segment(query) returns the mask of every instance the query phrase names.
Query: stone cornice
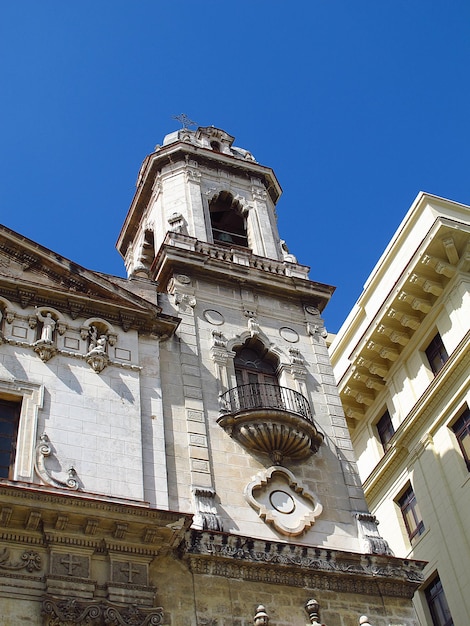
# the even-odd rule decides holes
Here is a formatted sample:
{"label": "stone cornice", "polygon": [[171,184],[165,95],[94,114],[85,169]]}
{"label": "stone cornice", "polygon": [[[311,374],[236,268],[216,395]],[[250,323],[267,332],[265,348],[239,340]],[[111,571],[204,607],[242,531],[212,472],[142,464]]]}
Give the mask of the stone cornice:
{"label": "stone cornice", "polygon": [[222,533],[213,533],[193,530],[187,534],[184,556],[189,561],[191,569],[195,573],[303,587],[318,588],[339,591],[403,597],[411,597],[416,589],[423,582],[422,571],[426,562],[406,560],[393,557],[360,554],[265,541]]}
{"label": "stone cornice", "polygon": [[0,279],[0,295],[13,303],[18,303],[23,308],[30,306],[44,307],[49,306],[67,313],[74,319],[79,316],[87,318],[96,316],[105,318],[114,324],[135,328],[143,332],[152,332],[163,335],[169,335],[175,330],[179,322],[176,318],[162,314],[160,307],[149,302],[122,286],[122,278],[113,282],[113,277],[84,268],[26,238],[3,226],[0,226],[0,254],[4,263]]}
{"label": "stone cornice", "polygon": [[[443,218],[436,220],[431,234],[424,238],[379,306],[375,315],[367,321],[359,313],[341,337],[337,345],[333,342],[331,356],[333,366],[340,379],[338,385],[341,399],[351,427],[363,418],[380,393],[380,387],[386,384],[389,378],[416,343],[419,328],[433,320],[429,319],[435,316],[459,281],[465,279],[466,260],[470,244],[469,235],[455,223]],[[442,247],[444,238],[448,243],[449,252]],[[338,372],[338,365],[346,369]]]}
{"label": "stone cornice", "polygon": [[259,290],[265,290],[272,294],[278,292],[298,297],[315,304],[319,311],[323,310],[334,291],[334,287],[308,280],[308,267],[256,256],[249,249],[240,249],[240,259],[234,258],[238,255],[229,247],[201,242],[191,237],[174,233],[168,233],[166,241],[160,249],[151,270],[161,289],[165,289],[175,271],[202,275],[209,273],[212,279],[238,281],[246,285],[250,283]]}
{"label": "stone cornice", "polygon": [[364,482],[363,487],[368,502],[373,501],[374,497],[382,492],[385,485],[390,481],[394,471],[401,466],[405,457],[409,455],[409,449],[414,440],[424,433],[432,434],[440,424],[435,423],[435,409],[442,398],[447,396],[449,389],[459,377],[468,373],[470,369],[470,330],[451,355],[443,367],[414,405],[389,442],[389,448]]}
{"label": "stone cornice", "polygon": [[58,544],[73,545],[97,549],[124,551],[136,554],[154,554],[157,548],[164,547],[177,548],[192,520],[192,515],[150,508],[147,503],[112,499],[91,494],[54,491],[38,487],[24,487],[8,484],[0,487],[0,537],[6,540],[36,545]]}

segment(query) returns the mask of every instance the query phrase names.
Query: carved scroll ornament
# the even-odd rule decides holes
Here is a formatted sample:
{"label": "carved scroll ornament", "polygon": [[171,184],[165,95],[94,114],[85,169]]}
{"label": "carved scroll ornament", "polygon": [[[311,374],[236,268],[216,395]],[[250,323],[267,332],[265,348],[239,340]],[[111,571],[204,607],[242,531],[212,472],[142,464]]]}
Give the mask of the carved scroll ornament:
{"label": "carved scroll ornament", "polygon": [[35,464],[35,470],[45,484],[55,487],[76,490],[78,490],[79,486],[75,469],[71,467],[67,470],[68,476],[65,482],[55,479],[46,468],[45,459],[51,455],[52,449],[49,439],[46,433],[42,434],[36,447]]}
{"label": "carved scroll ornament", "polygon": [[124,626],[128,625],[137,626],[160,626],[163,618],[163,611],[161,607],[153,608],[145,608],[134,605],[118,606],[108,602],[86,601],[73,598],[58,598],[47,595],[43,600],[42,612],[45,617],[45,626]]}

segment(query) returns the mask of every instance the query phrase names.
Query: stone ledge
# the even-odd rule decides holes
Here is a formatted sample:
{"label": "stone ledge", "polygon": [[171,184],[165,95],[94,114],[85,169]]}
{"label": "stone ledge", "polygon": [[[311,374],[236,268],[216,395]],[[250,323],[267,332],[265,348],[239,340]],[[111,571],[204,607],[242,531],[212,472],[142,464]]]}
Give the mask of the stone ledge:
{"label": "stone ledge", "polygon": [[263,582],[344,592],[411,598],[416,590],[423,581],[422,571],[426,564],[422,561],[408,560],[379,555],[370,555],[317,548],[260,540],[218,532],[193,531],[186,534],[185,556],[193,573]]}

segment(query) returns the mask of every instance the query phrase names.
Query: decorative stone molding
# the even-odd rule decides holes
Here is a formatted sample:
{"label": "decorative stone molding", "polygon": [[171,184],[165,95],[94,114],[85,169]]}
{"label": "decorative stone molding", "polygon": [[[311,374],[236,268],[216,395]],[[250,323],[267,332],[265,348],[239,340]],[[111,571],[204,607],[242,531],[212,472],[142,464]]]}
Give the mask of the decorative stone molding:
{"label": "decorative stone molding", "polygon": [[438,258],[425,254],[421,260],[422,264],[427,266],[432,267],[437,274],[442,275],[448,278],[452,278],[456,271],[455,266],[445,262]]}
{"label": "decorative stone molding", "polygon": [[20,561],[13,562],[11,559],[9,549],[5,547],[0,549],[0,569],[12,571],[16,571],[24,569],[30,573],[42,570],[42,560],[40,555],[36,551],[30,550],[25,551],[21,556]]}
{"label": "decorative stone molding", "polygon": [[406,561],[387,556],[377,555],[365,555],[322,548],[261,540],[235,535],[193,530],[188,533],[185,551],[193,572],[202,574],[299,587],[330,591],[366,594],[380,596],[411,598],[418,587],[424,580],[422,573],[425,563],[420,561]]}
{"label": "decorative stone molding", "polygon": [[97,341],[102,342],[98,346],[91,351],[85,355],[85,360],[92,368],[96,373],[101,373],[109,363],[109,358],[105,351],[105,341],[104,336]]}
{"label": "decorative stone molding", "polygon": [[42,610],[46,626],[123,626],[131,624],[135,626],[160,626],[163,619],[163,611],[162,607],[154,608],[145,608],[130,604],[126,606],[119,606],[107,601],[91,601],[81,600],[74,597],[61,598],[50,596],[43,597]]}
{"label": "decorative stone molding", "polygon": [[197,302],[195,296],[188,294],[174,291],[175,302],[181,310],[186,311],[188,308],[193,310]]}
{"label": "decorative stone molding", "polygon": [[399,352],[393,348],[384,345],[372,340],[367,343],[367,349],[376,352],[383,358],[391,361],[395,361],[399,356]]}
{"label": "decorative stone molding", "polygon": [[38,340],[34,345],[33,349],[38,355],[43,362],[49,361],[57,352],[57,348],[51,343],[46,343],[40,340]]}
{"label": "decorative stone molding", "polygon": [[194,486],[192,490],[195,507],[196,512],[194,516],[193,527],[200,530],[223,531],[223,525],[219,515],[218,516],[215,500],[216,493],[214,489],[206,487],[200,487]]}
{"label": "decorative stone molding", "polygon": [[393,556],[393,553],[389,546],[387,541],[383,539],[378,531],[378,521],[375,516],[367,512],[355,512],[353,515],[357,522],[360,538],[361,536],[364,552],[367,554],[375,554]]}
{"label": "decorative stone molding", "polygon": [[416,330],[419,326],[421,322],[420,318],[403,312],[394,308],[390,308],[388,312],[388,316],[399,321],[402,326],[412,328],[410,329]]}
{"label": "decorative stone molding", "polygon": [[289,349],[290,371],[291,375],[293,379],[299,382],[304,382],[307,377],[307,369],[304,363],[303,357],[299,349],[290,347]]}
{"label": "decorative stone molding", "polygon": [[168,218],[169,230],[176,233],[187,234],[187,226],[186,221],[181,213],[174,212],[172,216]]}
{"label": "decorative stone molding", "polygon": [[360,356],[357,360],[357,365],[367,368],[372,374],[376,374],[384,379],[388,372],[388,368],[386,364],[381,364],[369,359]]}
{"label": "decorative stone molding", "polygon": [[312,493],[286,468],[275,466],[258,473],[245,489],[245,497],[250,505],[258,512],[259,517],[269,524],[273,525],[275,529],[283,535],[292,536],[300,535],[310,528],[321,513],[323,508],[316,495]]}
{"label": "decorative stone molding", "polygon": [[46,484],[54,487],[75,490],[79,490],[79,482],[76,477],[77,475],[75,469],[71,466],[67,471],[68,477],[65,482],[53,478],[47,469],[45,463],[45,459],[51,455],[52,449],[49,439],[46,433],[43,433],[36,447],[35,468],[36,472],[43,481]]}

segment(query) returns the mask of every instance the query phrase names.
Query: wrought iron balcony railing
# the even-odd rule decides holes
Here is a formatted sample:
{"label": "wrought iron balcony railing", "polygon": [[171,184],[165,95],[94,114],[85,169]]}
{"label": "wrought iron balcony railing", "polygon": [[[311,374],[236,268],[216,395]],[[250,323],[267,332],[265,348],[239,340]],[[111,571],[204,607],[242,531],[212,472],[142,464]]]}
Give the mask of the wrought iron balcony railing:
{"label": "wrought iron balcony railing", "polygon": [[312,413],[307,399],[300,393],[292,389],[271,384],[255,383],[251,383],[232,388],[222,395],[221,400],[221,407],[222,412],[235,413],[252,409],[275,409],[282,410],[299,415],[312,422]]}
{"label": "wrought iron balcony railing", "polygon": [[323,435],[317,430],[308,401],[302,394],[292,389],[270,384],[254,383],[237,386],[224,393],[221,397],[220,416],[217,421],[226,432],[244,446],[256,452],[268,454],[277,466],[286,457],[293,459],[304,459],[317,451],[323,440]]}

